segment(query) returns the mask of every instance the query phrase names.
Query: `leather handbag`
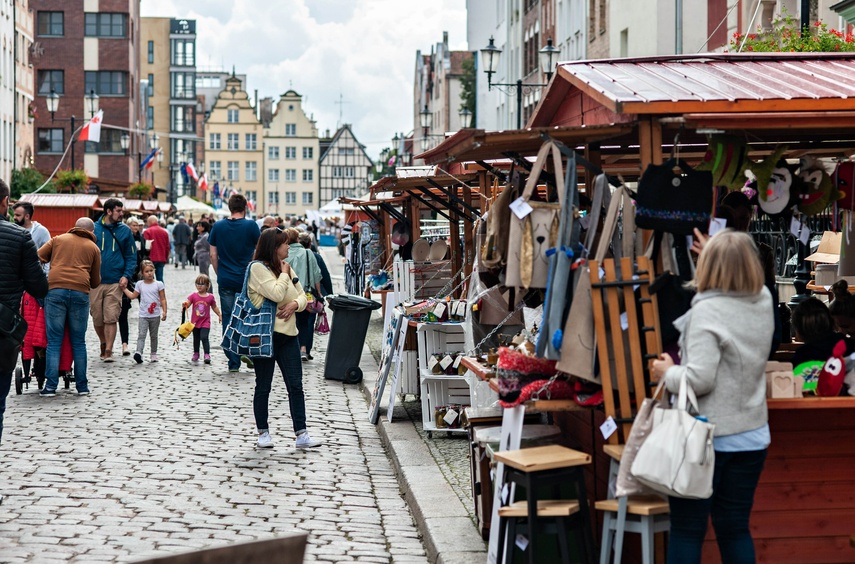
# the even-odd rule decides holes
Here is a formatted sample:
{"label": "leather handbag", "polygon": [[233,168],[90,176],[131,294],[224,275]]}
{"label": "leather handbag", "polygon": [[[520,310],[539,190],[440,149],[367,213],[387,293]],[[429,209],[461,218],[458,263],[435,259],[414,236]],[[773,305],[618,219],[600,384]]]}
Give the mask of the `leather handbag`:
{"label": "leather handbag", "polygon": [[684,373],[680,382],[676,408],[670,409],[657,405],[653,411],[653,429],[638,450],[631,466],[631,473],[639,482],[660,493],[674,497],[694,499],[708,499],[714,491],[712,486],[715,463],[715,454],[713,440],[715,425],[689,413],[689,407],[698,410],[696,397]]}
{"label": "leather handbag", "polygon": [[0,370],[7,371],[14,369],[17,362],[17,357],[26,335],[28,329],[28,325],[24,318],[16,311],[0,303]]}
{"label": "leather handbag", "polygon": [[273,331],[277,308],[276,303],[264,297],[261,307],[256,307],[249,298],[247,292],[248,281],[252,264],[259,261],[253,261],[247,266],[244,283],[241,292],[235,296],[235,302],[229,322],[225,329],[222,344],[222,349],[241,356],[269,358],[273,356]]}
{"label": "leather handbag", "polygon": [[[706,233],[713,210],[713,178],[711,172],[694,170],[682,160],[673,158],[660,165],[649,164],[639,180],[636,201],[636,226],[646,229],[659,230],[680,235],[692,235],[695,227]],[[673,172],[678,166],[682,174]]]}
{"label": "leather handbag", "polygon": [[636,479],[631,472],[632,465],[640,448],[651,432],[653,427],[653,413],[656,408],[661,406],[660,394],[664,388],[665,379],[663,377],[652,396],[644,399],[634,418],[629,435],[626,439],[624,449],[621,457],[618,475],[616,480],[615,497],[646,494],[650,493],[650,489]]}
{"label": "leather handbag", "polygon": [[508,258],[508,225],[511,215],[510,204],[519,196],[519,175],[512,171],[505,187],[492,204],[487,217],[486,236],[482,252],[482,264],[485,269],[498,269],[504,267]]}
{"label": "leather handbag", "polygon": [[[580,268],[580,277],[576,286],[564,329],[560,355],[557,365],[558,370],[588,381],[600,384],[600,376],[596,368],[596,343],[592,293],[588,264]],[[621,186],[611,196],[605,220],[596,247],[594,258],[599,264],[605,258],[611,245],[613,254],[618,258],[623,255],[633,256],[635,249],[634,241],[633,204],[629,192],[625,186]],[[587,240],[593,239],[597,228],[592,214]],[[617,230],[619,216],[622,224],[622,237]]]}
{"label": "leather handbag", "polygon": [[[514,213],[510,214],[506,276],[505,285],[511,287],[545,289],[547,284],[549,264],[547,254],[548,250],[555,247],[559,233],[561,208],[564,204],[564,172],[560,150],[554,142],[548,141],[541,146],[520,199],[532,209],[522,217]],[[538,202],[530,200],[537,187],[540,175],[548,159],[552,160],[559,202]]]}

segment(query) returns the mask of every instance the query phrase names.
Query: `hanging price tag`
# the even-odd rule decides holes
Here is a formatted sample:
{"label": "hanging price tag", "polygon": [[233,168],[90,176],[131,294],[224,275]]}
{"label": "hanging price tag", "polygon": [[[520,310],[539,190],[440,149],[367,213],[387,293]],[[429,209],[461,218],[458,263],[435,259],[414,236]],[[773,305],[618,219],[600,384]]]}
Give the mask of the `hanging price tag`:
{"label": "hanging price tag", "polygon": [[510,208],[519,219],[523,219],[533,211],[533,209],[526,200],[521,197],[516,200],[510,204]]}
{"label": "hanging price tag", "polygon": [[612,416],[609,416],[606,420],[600,427],[603,438],[607,440],[617,429],[617,425]]}
{"label": "hanging price tag", "polygon": [[809,241],[810,235],[810,230],[808,226],[795,217],[791,218],[791,224],[790,228],[791,232],[802,244],[807,245]]}
{"label": "hanging price tag", "polygon": [[443,370],[445,370],[452,364],[453,360],[451,356],[446,354],[440,362],[440,366],[441,366]]}

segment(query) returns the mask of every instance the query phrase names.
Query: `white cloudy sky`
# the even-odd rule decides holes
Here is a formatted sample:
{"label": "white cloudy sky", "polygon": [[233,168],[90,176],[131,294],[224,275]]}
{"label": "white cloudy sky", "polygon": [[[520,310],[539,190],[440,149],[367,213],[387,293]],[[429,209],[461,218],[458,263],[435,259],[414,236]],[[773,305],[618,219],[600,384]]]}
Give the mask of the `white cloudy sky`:
{"label": "white cloudy sky", "polygon": [[[237,74],[246,73],[248,92],[258,89],[259,97],[271,96],[275,99],[291,87],[304,96],[304,109],[315,117],[320,131],[334,130],[339,122],[339,109],[343,107],[342,120],[351,124],[358,139],[367,146],[372,160],[397,132],[409,133],[413,128],[413,81],[416,49],[430,53],[431,46],[441,41],[443,31],[448,31],[450,48],[466,50],[466,0],[141,0],[142,17],[174,17],[195,19],[197,27],[197,66],[231,69],[234,64]],[[341,93],[345,104],[336,104]]]}

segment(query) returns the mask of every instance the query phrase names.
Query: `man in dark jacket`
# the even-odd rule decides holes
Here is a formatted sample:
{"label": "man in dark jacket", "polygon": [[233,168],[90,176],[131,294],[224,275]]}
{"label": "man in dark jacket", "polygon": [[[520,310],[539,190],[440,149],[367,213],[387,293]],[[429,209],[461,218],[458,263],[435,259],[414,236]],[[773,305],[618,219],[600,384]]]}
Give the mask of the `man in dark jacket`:
{"label": "man in dark jacket", "polygon": [[113,362],[112,350],[117,331],[119,318],[121,313],[123,289],[127,287],[136,267],[137,250],[131,229],[122,222],[123,204],[119,199],[111,198],[104,201],[104,213],[96,222],[94,231],[96,242],[101,252],[101,284],[90,291],[90,312],[93,319],[93,325],[101,343],[101,359],[106,362]]}
{"label": "man in dark jacket", "polygon": [[[0,249],[0,301],[1,307],[6,309],[5,313],[14,313],[19,311],[24,290],[36,298],[42,298],[46,295],[48,287],[47,280],[41,267],[35,246],[28,231],[8,221],[8,213],[10,190],[7,184],[0,178]],[[11,386],[12,376],[20,348],[0,334],[0,438],[2,438],[3,422],[7,396]]]}
{"label": "man in dark jacket", "polygon": [[182,268],[186,268],[187,258],[187,250],[191,240],[192,231],[190,227],[183,216],[178,216],[179,222],[175,226],[172,233],[175,247],[175,267],[177,268],[180,262]]}

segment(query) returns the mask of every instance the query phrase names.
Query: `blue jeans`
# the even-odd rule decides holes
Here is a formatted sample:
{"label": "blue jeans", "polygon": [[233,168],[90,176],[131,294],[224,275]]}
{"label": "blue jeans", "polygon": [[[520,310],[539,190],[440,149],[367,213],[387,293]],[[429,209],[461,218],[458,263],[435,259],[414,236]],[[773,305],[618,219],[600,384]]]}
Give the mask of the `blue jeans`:
{"label": "blue jeans", "polygon": [[[218,291],[223,320],[222,325],[223,333],[230,322],[232,317],[232,311],[234,306],[236,294],[240,292],[240,290],[227,289],[220,286]],[[238,370],[241,364],[239,356],[231,352],[223,350],[228,360],[228,370]]]}
{"label": "blue jeans", "polygon": [[273,347],[274,353],[273,358],[253,358],[256,380],[256,384],[253,401],[253,408],[257,429],[262,430],[268,430],[268,405],[274,371],[277,364],[282,372],[288,395],[291,417],[295,434],[299,435],[306,430],[306,412],[302,379],[302,365],[298,338],[280,333],[274,333]]}
{"label": "blue jeans", "polygon": [[46,356],[45,389],[54,390],[58,387],[60,354],[61,347],[66,327],[68,328],[72,351],[73,367],[77,392],[88,392],[87,369],[87,356],[85,340],[89,316],[89,295],[83,292],[67,289],[51,289],[45,299],[45,320],[48,343]]}
{"label": "blue jeans", "polygon": [[703,543],[707,528],[708,521],[711,515],[722,562],[730,564],[753,564],[755,560],[754,544],[749,529],[749,521],[755,491],[763,468],[767,453],[767,449],[756,451],[734,452],[716,452],[712,497],[704,500],[669,498],[671,527],[669,536],[668,561],[684,564],[700,563]]}
{"label": "blue jeans", "polygon": [[161,262],[154,262],[155,272],[155,277],[157,281],[163,282],[163,272],[165,263]]}
{"label": "blue jeans", "polygon": [[0,443],[2,442],[3,418],[5,411],[7,397],[10,391],[14,370],[9,370],[11,371],[0,372]]}

